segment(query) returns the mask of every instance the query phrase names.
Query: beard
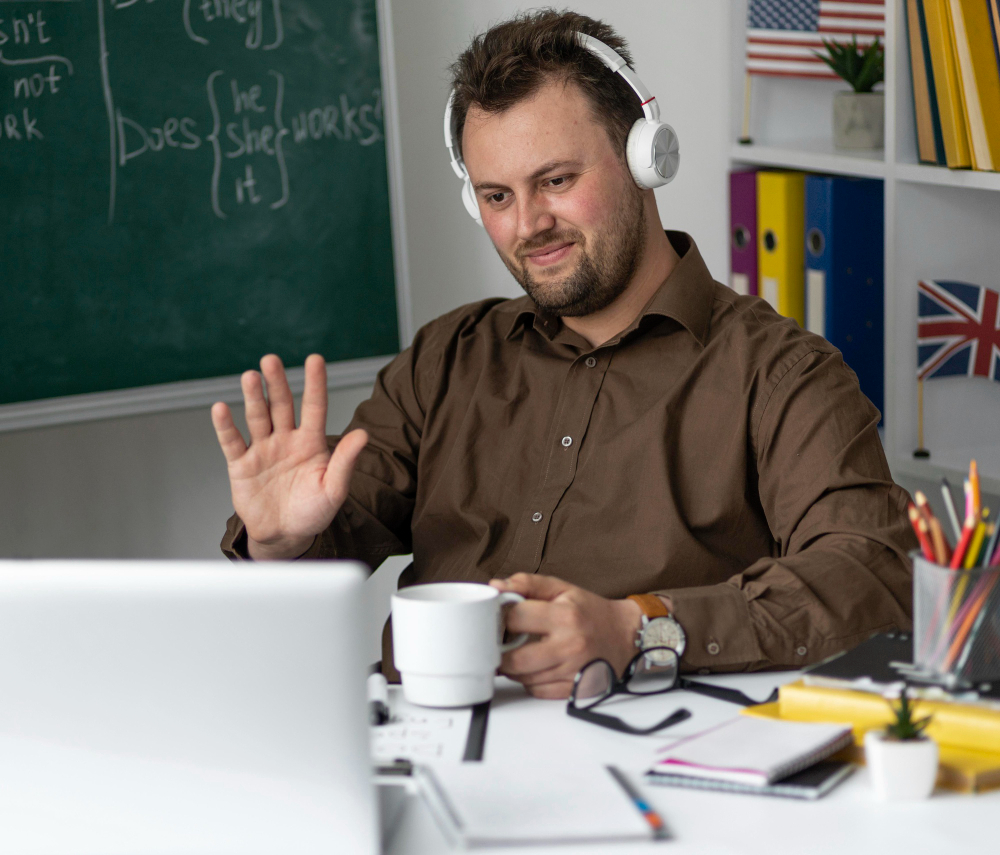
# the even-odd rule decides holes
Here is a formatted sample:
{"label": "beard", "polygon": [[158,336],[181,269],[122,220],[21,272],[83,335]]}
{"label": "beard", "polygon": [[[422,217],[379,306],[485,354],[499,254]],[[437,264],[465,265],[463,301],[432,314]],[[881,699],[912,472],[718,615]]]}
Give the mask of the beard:
{"label": "beard", "polygon": [[[646,235],[646,219],[642,193],[631,182],[626,191],[626,200],[615,212],[606,230],[588,242],[582,233],[575,229],[551,230],[519,245],[512,258],[496,248],[499,255],[510,272],[543,313],[558,317],[580,317],[595,313],[609,306],[626,290],[642,259]],[[575,268],[559,280],[548,278],[540,282],[527,268],[527,255],[544,247],[573,241],[580,251],[581,257]]]}

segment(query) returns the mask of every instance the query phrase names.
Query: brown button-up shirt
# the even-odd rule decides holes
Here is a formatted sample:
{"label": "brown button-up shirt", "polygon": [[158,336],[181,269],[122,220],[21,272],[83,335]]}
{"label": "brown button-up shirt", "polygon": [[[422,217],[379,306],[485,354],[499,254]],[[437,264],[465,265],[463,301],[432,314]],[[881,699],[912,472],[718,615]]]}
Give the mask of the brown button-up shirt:
{"label": "brown button-up shirt", "polygon": [[[640,315],[624,332],[596,348],[526,298],[484,301],[457,309],[422,328],[411,345],[380,373],[371,399],[359,406],[349,428],[363,427],[372,439],[360,456],[345,505],[306,556],[357,558],[376,568],[388,555],[414,553],[399,585],[460,579],[481,582],[519,572],[551,574],[611,599],[648,591],[668,596],[687,637],[686,669],[739,670],[802,665],[853,645],[877,630],[910,627],[911,578],[905,553],[917,545],[905,515],[906,493],[893,483],[876,429],[879,417],[835,347],[777,314],[761,299],[740,296],[714,281],[690,237],[673,231],[667,235],[682,258]],[[245,531],[234,516],[221,546],[231,557],[245,556]]]}

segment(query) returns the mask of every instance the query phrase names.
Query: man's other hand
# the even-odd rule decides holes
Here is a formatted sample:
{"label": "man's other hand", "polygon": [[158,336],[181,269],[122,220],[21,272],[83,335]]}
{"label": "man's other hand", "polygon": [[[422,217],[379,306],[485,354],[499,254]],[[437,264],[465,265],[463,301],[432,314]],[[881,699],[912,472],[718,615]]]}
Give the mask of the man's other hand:
{"label": "man's other hand", "polygon": [[[329,525],[346,498],[355,461],[369,439],[362,429],[343,436],[332,455],[326,441],[327,392],[325,361],[315,353],[306,359],[300,426],[296,428],[293,398],[280,357],[272,354],[261,358],[261,372],[247,371],[240,378],[250,439],[249,447],[234,423],[229,407],[222,402],[213,405],[211,413],[218,440],[227,461],[233,505],[246,527],[249,556],[257,560],[296,558],[308,550],[317,535]],[[267,385],[267,398],[264,393],[264,380]]]}
{"label": "man's other hand", "polygon": [[505,625],[511,634],[525,632],[540,638],[505,654],[501,664],[501,673],[522,683],[530,694],[538,698],[559,699],[568,697],[576,674],[586,664],[596,658],[607,659],[619,676],[637,651],[635,640],[641,621],[641,608],[632,600],[610,600],[551,576],[518,573],[505,580],[494,580],[489,583],[502,591],[511,591],[521,594],[527,600],[510,607]]}

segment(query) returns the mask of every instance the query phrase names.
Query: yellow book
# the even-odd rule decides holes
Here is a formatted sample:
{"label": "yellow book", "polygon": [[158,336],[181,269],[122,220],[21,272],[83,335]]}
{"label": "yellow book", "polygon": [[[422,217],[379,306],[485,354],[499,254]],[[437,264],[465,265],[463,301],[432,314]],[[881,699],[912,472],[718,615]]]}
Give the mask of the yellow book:
{"label": "yellow book", "polygon": [[[1000,788],[1000,753],[957,747],[939,742],[939,771],[936,786],[960,792],[973,793]],[[789,715],[782,715],[780,701],[745,708],[742,712],[746,715],[776,719],[821,721],[844,721],[844,719],[832,719],[826,715],[812,715],[796,718]],[[863,726],[853,719],[847,719],[853,725],[854,745],[844,749],[829,758],[836,761],[865,763],[863,745],[864,734],[873,726]],[[885,726],[883,722],[876,726]]]}
{"label": "yellow book", "polygon": [[918,0],[907,0],[906,17],[910,59],[919,159],[922,163],[937,164],[937,157],[932,112],[932,108],[922,41]]}
{"label": "yellow book", "polygon": [[989,6],[982,0],[949,0],[955,38],[956,54],[966,110],[973,164],[977,170],[1000,171],[1000,73],[994,48]]}
{"label": "yellow book", "polygon": [[924,0],[924,11],[939,114],[947,164],[951,168],[971,167],[972,162],[958,70],[952,36],[949,9],[949,0]]}
{"label": "yellow book", "polygon": [[759,294],[773,306],[778,313],[797,321],[800,326],[805,327],[805,174],[799,172],[761,171],[757,176]]}
{"label": "yellow book", "polygon": [[[807,686],[801,680],[781,687],[778,701],[781,717],[796,720],[808,720],[852,723],[857,728],[867,730],[876,727],[883,727],[892,720],[892,711],[886,699],[879,694],[843,689]],[[1000,711],[983,706],[931,700],[919,700],[917,713],[921,717],[931,714],[932,718],[926,732],[940,744],[958,748],[1000,753]]]}

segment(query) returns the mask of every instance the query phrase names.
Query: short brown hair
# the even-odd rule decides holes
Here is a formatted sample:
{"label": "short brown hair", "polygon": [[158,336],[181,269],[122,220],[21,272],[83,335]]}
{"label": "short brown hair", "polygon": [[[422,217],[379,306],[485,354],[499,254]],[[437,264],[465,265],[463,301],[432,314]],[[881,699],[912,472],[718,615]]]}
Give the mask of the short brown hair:
{"label": "short brown hair", "polygon": [[474,38],[472,43],[450,67],[454,94],[453,117],[456,143],[460,153],[463,130],[469,108],[474,105],[489,113],[499,113],[530,96],[551,79],[560,79],[578,85],[590,103],[596,120],[603,125],[615,149],[624,161],[626,141],[631,127],[643,114],[639,99],[620,75],[613,73],[590,51],[581,45],[576,34],[581,33],[594,37],[615,50],[632,67],[632,58],[626,42],[608,24],[574,12],[543,9],[518,15],[493,27]]}

